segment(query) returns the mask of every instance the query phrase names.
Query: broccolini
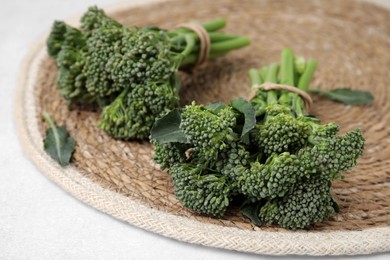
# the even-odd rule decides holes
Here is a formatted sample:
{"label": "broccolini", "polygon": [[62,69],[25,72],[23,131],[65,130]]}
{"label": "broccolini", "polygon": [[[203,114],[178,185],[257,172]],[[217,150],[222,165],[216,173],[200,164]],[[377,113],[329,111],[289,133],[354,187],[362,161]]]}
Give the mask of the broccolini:
{"label": "broccolini", "polygon": [[[220,216],[226,211],[226,207],[238,198],[245,198],[245,205],[256,209],[256,219],[264,223],[273,224],[290,229],[308,228],[314,224],[328,218],[334,211],[335,203],[331,194],[331,181],[342,177],[342,173],[356,166],[358,158],[363,154],[365,140],[359,128],[339,136],[339,126],[335,123],[321,124],[319,119],[308,115],[302,97],[295,93],[277,89],[265,90],[260,87],[250,101],[240,99],[231,101],[228,105],[217,103],[206,105],[199,105],[194,102],[180,110],[172,111],[157,121],[151,132],[151,138],[155,147],[154,160],[171,173],[177,198],[185,206],[199,213],[215,216]],[[282,53],[281,65],[275,64],[258,69],[250,69],[249,74],[252,85],[259,85],[266,82],[285,84],[307,91],[316,66],[315,60],[306,62],[303,58],[294,56],[291,50],[285,49]],[[178,144],[186,148],[178,150]],[[166,119],[176,118],[174,122]],[[166,129],[170,125],[168,136]],[[172,130],[172,125],[178,126]]]}
{"label": "broccolini", "polygon": [[[103,107],[99,125],[103,130],[114,137],[124,139],[146,139],[155,120],[179,105],[177,71],[182,68],[186,68],[193,65],[197,60],[200,42],[197,34],[187,29],[180,28],[172,30],[165,30],[154,27],[141,28],[124,26],[106,15],[104,11],[96,7],[92,7],[81,17],[81,28],[77,29],[59,21],[54,22],[51,33],[47,41],[48,54],[56,59],[58,70],[57,85],[63,97],[71,104],[94,104]],[[209,35],[211,43],[209,57],[213,58],[221,56],[234,49],[240,48],[249,44],[249,38],[217,32],[224,27],[226,23],[224,19],[216,19],[202,25]]]}

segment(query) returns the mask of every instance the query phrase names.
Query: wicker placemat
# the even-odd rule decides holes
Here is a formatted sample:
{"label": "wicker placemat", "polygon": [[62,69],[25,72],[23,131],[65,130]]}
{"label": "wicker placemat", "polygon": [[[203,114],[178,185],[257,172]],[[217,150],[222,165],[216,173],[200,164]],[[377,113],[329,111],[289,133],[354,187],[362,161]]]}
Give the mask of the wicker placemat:
{"label": "wicker placemat", "polygon": [[[388,74],[390,66],[390,12],[369,4],[355,1],[316,1],[312,0],[282,1],[219,0],[215,1],[200,0],[157,3],[149,6],[134,7],[124,6],[114,8],[108,13],[124,24],[147,25],[156,24],[169,28],[190,18],[204,20],[218,16],[228,18],[228,32],[250,36],[253,42],[251,46],[235,52],[215,61],[207,62],[191,75],[181,75],[183,84],[181,93],[183,105],[193,100],[204,103],[216,100],[227,101],[232,98],[247,95],[248,85],[247,70],[252,67],[259,67],[278,60],[281,48],[290,47],[299,55],[316,58],[319,64],[313,85],[328,88],[347,86],[357,89],[369,89],[375,96],[375,103],[371,106],[351,107],[316,98],[312,112],[326,122],[335,121],[341,125],[342,133],[359,126],[367,137],[365,154],[359,161],[359,166],[347,173],[345,179],[334,183],[334,190],[341,206],[341,212],[308,231],[289,231],[273,227],[256,227],[243,217],[235,207],[230,208],[223,220],[198,215],[182,207],[175,197],[169,175],[152,162],[152,146],[146,142],[124,142],[112,139],[96,127],[99,113],[85,109],[69,110],[55,86],[56,66],[46,53],[44,38],[33,48],[24,63],[20,76],[16,104],[16,120],[22,144],[27,154],[48,177],[79,199],[113,216],[145,229],[167,236],[194,243],[243,251],[267,254],[301,254],[320,255],[365,254],[390,250],[390,141],[389,137],[390,109],[389,95],[390,81]],[[72,166],[62,169],[43,152],[42,137],[47,127],[40,116],[43,112],[48,112],[57,124],[64,124],[77,144]]]}

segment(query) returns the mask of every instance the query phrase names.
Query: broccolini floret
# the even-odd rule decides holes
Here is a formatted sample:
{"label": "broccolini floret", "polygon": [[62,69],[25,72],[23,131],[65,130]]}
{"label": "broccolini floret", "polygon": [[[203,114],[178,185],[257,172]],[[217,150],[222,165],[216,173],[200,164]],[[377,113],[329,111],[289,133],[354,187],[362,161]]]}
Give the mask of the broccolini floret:
{"label": "broccolini floret", "polygon": [[191,147],[187,144],[177,143],[172,143],[160,144],[154,141],[151,142],[154,144],[154,153],[153,158],[154,162],[155,162],[160,165],[160,169],[163,170],[167,168],[169,168],[176,164],[180,163],[184,163],[187,159],[186,152]]}
{"label": "broccolini floret", "polygon": [[[179,84],[171,79],[177,77],[176,73],[181,68],[186,68],[196,63],[199,53],[199,38],[195,33],[187,29],[179,28],[172,30],[165,30],[155,27],[139,28],[132,26],[126,27],[106,15],[104,11],[96,7],[92,7],[81,17],[81,30],[76,29],[62,22],[55,22],[47,42],[49,55],[56,59],[59,74],[57,84],[64,98],[71,104],[94,104],[102,107],[109,106],[103,109],[100,126],[109,134],[117,138],[128,139],[144,139],[148,137],[152,125],[156,118],[178,106],[179,94]],[[249,40],[244,37],[225,34],[217,31],[225,26],[226,22],[222,19],[216,19],[202,25],[210,37],[211,50],[209,54],[210,58],[218,57],[234,49],[249,45]]]}
{"label": "broccolini floret", "polygon": [[304,173],[301,168],[300,162],[297,156],[286,152],[278,155],[274,154],[263,164],[257,161],[252,163],[248,169],[244,169],[239,166],[236,170],[242,172],[237,182],[240,183],[241,193],[245,195],[249,200],[256,201],[263,199],[271,199],[285,196]]}
{"label": "broccolini floret", "polygon": [[90,94],[99,98],[109,96],[124,89],[125,85],[119,84],[113,81],[111,74],[111,70],[108,65],[117,48],[121,49],[120,43],[123,36],[122,36],[125,29],[120,27],[114,27],[110,28],[99,28],[92,33],[87,40],[88,53],[85,57],[85,62],[84,73],[86,76],[86,82],[85,86]]}
{"label": "broccolini floret", "polygon": [[86,37],[88,37],[97,29],[104,27],[108,28],[111,27],[122,27],[122,25],[113,19],[107,16],[105,12],[101,9],[96,6],[92,6],[88,8],[87,12],[84,13],[81,18],[81,29]]}
{"label": "broccolini floret", "polygon": [[165,114],[178,105],[178,99],[177,90],[172,88],[169,80],[161,80],[159,81],[153,81],[146,85],[137,85],[132,89],[126,89],[110,104],[103,108],[99,124],[100,128],[109,133],[116,138],[127,139],[131,136],[132,138],[142,139],[150,134],[150,129],[155,121],[156,117],[159,117]]}
{"label": "broccolini floret", "polygon": [[53,57],[56,57],[58,53],[61,49],[64,41],[66,37],[65,35],[67,31],[67,27],[68,27],[64,22],[60,21],[55,21],[51,29],[51,32],[47,40],[48,54]]}
{"label": "broccolini floret", "polygon": [[220,174],[214,173],[207,169],[199,167],[193,164],[187,163],[179,163],[172,166],[169,170],[170,173],[175,186],[175,193],[178,200],[185,206],[199,213],[214,216],[222,216],[229,204],[230,200],[230,185],[227,181],[226,177]]}
{"label": "broccolini floret", "polygon": [[315,165],[314,169],[318,172],[322,172],[324,177],[326,175],[328,180],[333,180],[341,177],[341,174],[346,171],[357,165],[357,160],[363,153],[365,139],[359,128],[346,133],[344,136],[337,136],[330,138],[319,137],[314,139],[313,143],[301,149],[298,153],[299,159],[307,165]]}
{"label": "broccolini floret", "polygon": [[212,161],[217,159],[219,153],[229,148],[230,143],[234,141],[238,136],[233,132],[232,127],[234,127],[236,122],[235,114],[230,107],[223,108],[216,114],[206,108],[202,105],[196,105],[194,101],[191,105],[185,107],[182,114],[182,119],[180,127],[188,139],[194,146],[195,152],[199,153],[201,158],[207,161]]}
{"label": "broccolini floret", "polygon": [[[277,104],[273,104],[266,107],[266,113],[265,120],[256,127],[256,134],[254,134],[255,139],[260,148],[263,149],[265,155],[269,156],[275,153],[281,153],[286,152],[295,153],[305,144],[308,137],[308,128],[306,124],[294,117],[289,109],[284,106]],[[285,108],[282,112],[280,108]]]}
{"label": "broccolini floret", "polygon": [[342,172],[349,170],[355,165],[358,158],[362,155],[364,143],[364,138],[359,129],[349,132],[344,136],[332,138],[326,138],[320,137],[314,146],[309,145],[299,151],[296,155],[287,153],[286,152],[278,155],[274,154],[270,156],[264,164],[257,162],[252,163],[250,167],[246,169],[240,166],[235,170],[241,172],[240,177],[237,181],[240,185],[242,194],[246,195],[250,200],[271,199],[285,196],[292,187],[304,177],[306,178],[320,174],[325,179],[330,181],[339,178]]}
{"label": "broccolini floret", "polygon": [[[204,192],[208,193],[206,201],[213,201],[213,208],[221,209],[222,195],[198,184],[197,179],[207,177],[229,190],[226,202],[245,198],[243,214],[251,214],[250,218],[257,223],[275,224],[288,229],[299,229],[308,228],[315,224],[328,218],[334,211],[335,203],[331,194],[331,182],[342,177],[342,173],[355,167],[358,159],[363,153],[365,139],[359,129],[355,129],[343,135],[339,135],[339,126],[335,123],[321,124],[319,119],[308,115],[302,98],[295,93],[278,90],[267,90],[259,88],[250,102],[242,100],[233,100],[227,105],[216,103],[205,105],[192,104],[175,113],[176,117],[163,117],[157,121],[151,137],[160,154],[168,155],[168,151],[160,148],[169,149],[174,156],[171,161],[165,159],[160,161],[161,167],[168,167],[173,179],[176,196],[183,205],[203,214],[217,215],[214,210],[204,208]],[[258,70],[250,70],[250,78],[253,85],[267,82],[287,84],[306,91],[316,65],[313,61],[306,62],[301,58],[293,57],[291,50],[283,50],[279,76],[279,64],[273,64]],[[192,152],[184,158],[185,152],[176,150],[178,142]],[[168,131],[165,127],[175,134],[166,136]]]}
{"label": "broccolini floret", "polygon": [[58,69],[57,80],[57,86],[61,94],[70,104],[81,103],[87,103],[87,104],[95,102],[95,98],[88,92],[85,86],[86,77],[84,71],[86,52],[86,40],[82,33],[77,29],[69,26],[62,22],[55,22],[52,29],[52,33],[48,40],[48,44],[49,54],[55,57],[56,59]]}
{"label": "broccolini floret", "polygon": [[235,194],[239,194],[241,191],[241,182],[237,181],[242,176],[242,172],[235,170],[239,167],[247,167],[250,163],[250,154],[242,144],[232,143],[227,150],[219,154],[219,158],[215,162],[211,164],[213,169],[219,172],[228,178],[230,183],[232,192]]}
{"label": "broccolini floret", "polygon": [[303,179],[295,185],[293,190],[288,194],[282,198],[267,201],[265,205],[261,207],[259,214],[260,220],[270,224],[276,224],[284,228],[291,229],[302,229],[310,227],[314,223],[320,222],[327,219],[334,211],[333,205],[333,201],[330,189],[331,185],[329,181],[320,177],[315,176],[307,179]]}

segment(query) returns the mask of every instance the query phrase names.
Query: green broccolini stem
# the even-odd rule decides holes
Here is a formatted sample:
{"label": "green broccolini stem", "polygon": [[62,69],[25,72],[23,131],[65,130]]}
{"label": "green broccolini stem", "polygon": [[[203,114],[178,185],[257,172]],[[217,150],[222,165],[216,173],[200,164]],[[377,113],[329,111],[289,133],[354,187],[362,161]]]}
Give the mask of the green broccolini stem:
{"label": "green broccolini stem", "polygon": [[299,76],[300,75],[304,72],[304,71],[306,67],[306,61],[304,57],[300,56],[294,56],[294,62],[295,70]]}
{"label": "green broccolini stem", "polygon": [[258,72],[258,70],[254,69],[250,69],[248,72],[248,73],[250,80],[252,86],[256,84],[262,84],[262,81],[260,76]]}
{"label": "green broccolini stem", "polygon": [[[274,64],[260,68],[258,71],[259,79],[254,75],[254,71],[250,69],[249,76],[251,80],[258,80],[262,83],[266,82],[275,83],[298,87],[298,88],[308,92],[310,80],[311,81],[317,65],[317,61],[313,60],[306,62],[304,58],[300,57],[295,57],[291,49],[284,49],[281,54],[280,73],[280,78],[278,81],[278,64]],[[297,116],[301,116],[305,114],[305,110],[304,103],[301,97],[297,94],[286,91],[283,91],[278,98],[276,91],[268,91],[267,100],[268,105],[276,103],[290,107],[295,111]]]}
{"label": "green broccolini stem", "polygon": [[[184,67],[191,64],[194,64],[198,58],[198,54],[192,54],[191,52],[191,54],[185,57],[180,64],[180,68]],[[210,59],[215,59],[223,56],[227,53],[225,52],[218,52],[214,53],[210,53],[209,58]]]}
{"label": "green broccolini stem", "polygon": [[120,94],[110,105],[103,108],[105,113],[103,114],[106,118],[106,120],[100,120],[99,125],[99,127],[106,131],[110,126],[106,123],[110,120],[117,124],[122,123],[120,122],[124,120],[123,119],[119,117],[116,116],[116,113],[121,113],[121,111],[125,110],[125,108],[123,104],[123,100],[129,91],[129,88],[125,88]]}
{"label": "green broccolini stem", "polygon": [[303,73],[306,67],[306,61],[304,57],[300,56],[294,56],[294,86],[298,86],[298,84],[300,77]]}
{"label": "green broccolini stem", "polygon": [[259,95],[260,90],[256,89],[253,88],[256,85],[260,85],[265,82],[264,81],[261,77],[259,70],[255,69],[250,69],[248,72],[252,88],[253,89],[251,90],[255,92],[255,96],[251,98],[250,102],[254,105],[256,112],[256,117],[264,114],[267,106],[266,97],[265,99],[263,95]]}
{"label": "green broccolini stem", "polygon": [[[257,69],[250,69],[248,72],[249,78],[251,83],[252,91],[254,91],[256,94],[258,91],[258,89],[255,89],[254,86],[262,84],[263,82]],[[258,96],[254,96],[250,101],[255,106],[256,110],[256,115],[259,116],[265,112],[266,103],[264,99],[263,99]]]}
{"label": "green broccolini stem", "polygon": [[[219,18],[203,23],[202,26],[207,32],[214,32],[219,30],[225,27],[226,25],[226,20],[222,18]],[[177,28],[177,29],[169,31],[167,33],[169,36],[173,36],[179,33],[189,33],[195,36],[196,34],[189,29],[183,28]]]}
{"label": "green broccolini stem", "polygon": [[[294,81],[295,68],[294,63],[294,57],[293,53],[291,49],[283,49],[281,56],[281,60],[280,79],[280,84],[288,85],[291,86],[295,86]],[[285,91],[280,95],[279,100],[279,104],[290,105],[291,103],[291,99],[293,99],[294,95],[289,92]]]}
{"label": "green broccolini stem", "polygon": [[238,38],[242,36],[237,35],[227,34],[219,32],[211,32],[209,33],[210,41],[213,43],[229,40],[237,39]]}
{"label": "green broccolini stem", "polygon": [[298,84],[298,88],[305,91],[308,91],[309,87],[309,84],[312,79],[312,78],[317,66],[317,64],[316,60],[309,60],[311,61],[307,62],[306,67],[302,75],[299,80]]}
{"label": "green broccolini stem", "polygon": [[266,77],[268,70],[268,66],[263,66],[265,67],[260,68],[259,73],[259,75],[263,83],[265,82]]}
{"label": "green broccolini stem", "polygon": [[[220,32],[210,32],[209,35],[211,43],[222,42],[224,41],[236,39],[240,37],[239,35],[227,34]],[[176,35],[171,35],[171,41],[179,40],[182,39],[182,35],[178,35],[174,34]],[[195,33],[194,33],[189,32],[184,34],[189,35],[190,35],[196,38],[197,38]],[[197,48],[198,49],[199,49],[198,45]],[[199,40],[197,39],[196,39],[197,41]]]}
{"label": "green broccolini stem", "polygon": [[294,86],[294,57],[293,53],[291,49],[285,49],[282,51],[281,58],[280,78],[280,84],[288,85],[290,86]]}
{"label": "green broccolini stem", "polygon": [[297,116],[297,117],[302,116],[303,116],[305,111],[304,107],[304,103],[302,99],[298,94],[292,93],[291,92],[292,96],[292,105],[295,112]]}
{"label": "green broccolini stem", "polygon": [[[240,39],[245,37],[235,35],[231,35],[218,32],[214,32],[209,34],[210,38],[210,42],[211,46],[215,46],[213,47],[215,50],[216,46],[218,47],[219,44],[225,45],[226,42],[229,42],[230,45],[232,41],[236,41],[238,40],[242,41],[242,39]],[[198,44],[193,48],[193,52],[196,53],[199,51],[200,46]],[[196,42],[200,42],[197,40],[196,38]]]}
{"label": "green broccolini stem", "polygon": [[[220,32],[213,32],[226,27],[226,19],[218,18],[205,23],[201,25],[209,34],[211,42],[220,42],[220,41],[236,39],[238,37],[234,35],[229,35],[225,36]],[[186,41],[186,50],[188,45],[188,38],[192,36],[194,43],[199,40],[197,34],[189,29],[185,28],[179,28],[169,31],[165,31],[166,35],[169,37],[171,42],[177,42]],[[193,44],[192,50],[200,48],[195,44]],[[187,55],[191,54],[186,51]]]}
{"label": "green broccolini stem", "polygon": [[[211,43],[210,53],[209,55],[210,57],[214,56],[215,57],[219,57],[227,53],[232,50],[244,47],[245,46],[249,44],[242,44],[242,42],[232,42],[235,40],[226,40],[228,41],[223,41],[215,43]],[[196,43],[195,45],[191,52],[191,55],[195,55],[197,58],[199,50],[199,47]],[[219,45],[218,48],[215,48],[216,43],[217,44]],[[241,45],[237,45],[237,43],[239,44]],[[221,46],[224,45],[226,46]]]}
{"label": "green broccolini stem", "polygon": [[190,35],[186,34],[185,37],[186,42],[186,46],[185,49],[181,53],[183,56],[184,57],[188,56],[191,52],[195,45],[195,41],[194,37],[193,37]]}
{"label": "green broccolini stem", "polygon": [[[209,34],[211,44],[209,58],[216,58],[222,56],[228,52],[232,50],[241,48],[250,44],[249,38],[243,37],[236,35],[231,35],[216,31],[226,26],[226,22],[223,18],[218,18],[211,21],[207,22],[202,25],[206,30]],[[185,53],[185,58],[181,61],[180,67],[195,63],[197,59],[200,46],[198,45],[199,40],[198,36],[192,31],[188,29],[184,28],[179,28],[174,30],[165,32],[170,37],[171,42],[186,42],[186,50],[181,53]],[[192,37],[194,42],[190,51],[188,52],[189,44],[189,37]]]}
{"label": "green broccolini stem", "polygon": [[[218,42],[235,39],[240,37],[242,37],[238,35],[228,34],[222,32],[216,31],[218,32],[209,32],[208,34],[212,43],[214,42]],[[170,38],[171,36],[171,41],[179,40],[182,39],[183,35],[183,34],[190,35],[195,38],[198,43],[199,40],[197,36],[194,32],[188,30],[188,32],[187,32],[183,30],[182,32],[178,33],[178,31],[174,30],[176,31],[167,31],[166,33]]]}
{"label": "green broccolini stem", "polygon": [[[223,41],[215,43],[211,43],[209,58],[214,59],[220,57],[224,55],[228,52],[232,50],[241,48],[249,44],[250,42],[249,38],[244,37],[240,37],[232,40]],[[193,51],[200,48],[198,46],[194,46],[194,47],[189,55],[181,62],[180,67],[183,67],[187,65],[195,63],[198,57],[198,53]]]}
{"label": "green broccolini stem", "polygon": [[277,83],[277,78],[279,66],[277,63],[274,63],[269,66],[265,79],[265,82],[276,83]]}
{"label": "green broccolini stem", "polygon": [[227,40],[222,42],[212,43],[210,49],[211,52],[227,52],[236,49],[241,48],[250,44],[250,42],[249,38],[245,37],[239,37],[231,40]]}
{"label": "green broccolini stem", "polygon": [[[307,92],[309,88],[309,84],[311,80],[316,69],[317,63],[315,60],[310,60],[306,65],[305,69],[298,82],[298,88]],[[296,94],[294,94],[293,99],[293,107],[298,117],[304,115],[305,110],[304,107],[304,103],[301,97]]]}
{"label": "green broccolini stem", "polygon": [[223,28],[226,26],[226,20],[222,18],[216,18],[216,19],[203,23],[202,26],[209,32],[213,32]]}
{"label": "green broccolini stem", "polygon": [[[270,65],[266,75],[265,82],[276,83],[277,83],[277,78],[279,66],[279,65],[275,63]],[[277,95],[276,91],[272,90],[270,90],[269,92],[268,90],[267,100],[267,104],[269,105],[277,103]]]}

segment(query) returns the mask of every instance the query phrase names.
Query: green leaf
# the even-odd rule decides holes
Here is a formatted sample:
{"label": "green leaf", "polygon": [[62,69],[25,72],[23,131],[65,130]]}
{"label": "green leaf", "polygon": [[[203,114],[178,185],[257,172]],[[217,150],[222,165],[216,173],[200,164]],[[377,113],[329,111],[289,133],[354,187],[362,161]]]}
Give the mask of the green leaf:
{"label": "green leaf", "polygon": [[151,139],[155,140],[161,144],[174,142],[181,143],[189,143],[184,133],[180,128],[181,118],[181,113],[179,109],[174,109],[168,113],[164,116],[156,121],[153,126],[151,130]]}
{"label": "green leaf", "polygon": [[260,226],[262,223],[258,215],[261,207],[261,204],[259,203],[250,203],[244,202],[240,209],[240,211],[243,215],[251,220],[251,222],[258,226]]}
{"label": "green leaf", "polygon": [[226,104],[225,104],[221,102],[215,102],[205,105],[205,108],[215,114],[216,114],[222,109],[226,108]]}
{"label": "green leaf", "polygon": [[51,127],[47,131],[46,136],[44,140],[44,150],[55,160],[62,166],[65,166],[69,164],[72,155],[75,149],[75,142],[73,138],[69,137],[67,131],[64,126],[58,127],[55,125],[49,115],[46,112],[43,117],[49,125]]}
{"label": "green leaf", "polygon": [[310,90],[311,92],[316,94],[320,94],[329,99],[338,102],[350,105],[359,105],[370,104],[373,102],[374,98],[372,94],[370,92],[366,91],[354,90],[347,88],[338,88],[336,89],[330,90],[316,89]]}
{"label": "green leaf", "polygon": [[237,98],[239,99],[235,99],[230,102],[230,106],[238,111],[243,114],[245,118],[245,122],[242,131],[241,137],[245,136],[247,134],[255,127],[256,121],[256,113],[255,109],[251,103],[247,101],[242,98]]}
{"label": "green leaf", "polygon": [[249,133],[246,134],[241,137],[241,140],[244,144],[249,145],[250,145],[250,137]]}

